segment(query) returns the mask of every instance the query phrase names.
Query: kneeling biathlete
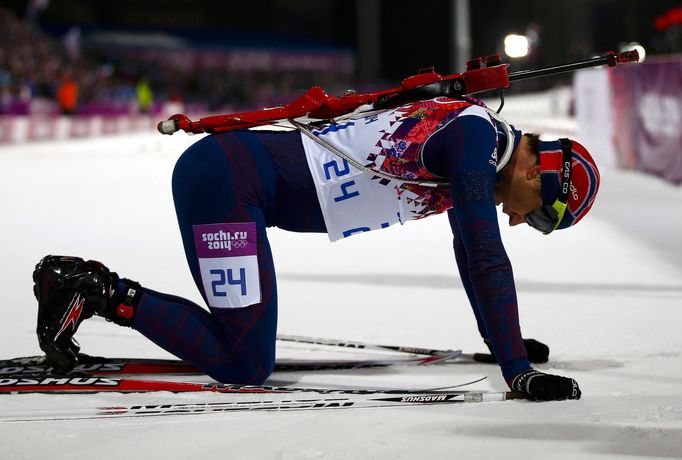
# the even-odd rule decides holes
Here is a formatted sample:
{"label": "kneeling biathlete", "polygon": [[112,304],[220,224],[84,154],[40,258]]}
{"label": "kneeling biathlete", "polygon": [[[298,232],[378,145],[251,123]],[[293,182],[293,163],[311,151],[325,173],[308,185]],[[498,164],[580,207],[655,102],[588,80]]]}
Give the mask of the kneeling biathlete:
{"label": "kneeling biathlete", "polygon": [[81,321],[96,314],[120,325],[131,327],[174,355],[194,364],[217,381],[238,384],[262,384],[274,368],[277,313],[276,277],[266,230],[270,226],[296,232],[326,232],[332,241],[443,212],[448,212],[458,270],[478,323],[479,332],[496,359],[510,388],[537,400],[580,399],[581,392],[575,380],[533,370],[531,362],[546,362],[550,350],[538,341],[522,339],[512,267],[501,240],[495,206],[501,204],[512,226],[525,222],[545,234],[577,224],[592,207],[599,185],[599,173],[589,153],[578,143],[567,139],[545,142],[533,134],[522,134],[493,112],[473,101],[437,98],[380,111],[356,113],[315,129],[300,125],[292,131],[235,131],[207,136],[194,144],[178,159],[173,176],[173,198],[190,272],[210,312],[183,298],[154,291],[109,271],[102,263],[71,257],[47,256],[39,262],[33,275],[39,308],[37,333],[41,347],[57,371],[70,371],[77,363],[78,350],[72,339]]}

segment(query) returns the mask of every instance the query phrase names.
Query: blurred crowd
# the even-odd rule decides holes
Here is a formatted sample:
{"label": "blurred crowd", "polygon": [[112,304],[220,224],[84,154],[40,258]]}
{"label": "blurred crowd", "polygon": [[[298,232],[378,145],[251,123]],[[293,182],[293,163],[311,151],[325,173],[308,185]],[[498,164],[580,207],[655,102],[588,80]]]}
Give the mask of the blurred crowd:
{"label": "blurred crowd", "polygon": [[275,73],[261,70],[226,71],[217,69],[183,70],[174,66],[134,59],[113,58],[96,49],[83,49],[80,45],[80,31],[75,27],[62,38],[55,38],[43,32],[36,21],[30,17],[18,18],[11,10],[0,8],[0,114],[102,114],[159,113],[167,103],[183,104],[185,109],[198,111],[245,110],[272,106],[288,102],[312,85],[321,85],[331,93],[342,90],[333,86],[337,81],[325,73],[309,71]]}
{"label": "blurred crowd", "polygon": [[20,114],[35,113],[51,114],[57,112],[69,114],[96,110],[97,105],[107,106],[109,112],[125,112],[131,110],[150,110],[149,97],[138,101],[136,88],[144,94],[144,86],[150,84],[143,79],[135,79],[133,75],[126,76],[116,72],[112,65],[99,63],[96,59],[86,56],[81,56],[75,48],[69,48],[68,41],[57,40],[42,32],[34,23],[16,18],[11,11],[0,8],[0,58],[0,113]]}

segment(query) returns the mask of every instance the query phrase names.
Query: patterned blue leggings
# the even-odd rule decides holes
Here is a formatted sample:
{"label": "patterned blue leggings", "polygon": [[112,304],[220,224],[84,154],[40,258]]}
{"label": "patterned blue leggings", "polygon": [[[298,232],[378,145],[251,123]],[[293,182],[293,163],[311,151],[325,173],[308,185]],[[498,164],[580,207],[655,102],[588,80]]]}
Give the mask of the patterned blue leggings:
{"label": "patterned blue leggings", "polygon": [[178,159],[173,176],[173,194],[180,230],[189,267],[195,282],[207,304],[194,243],[192,226],[202,224],[255,222],[257,230],[257,254],[262,302],[245,308],[210,308],[210,312],[188,300],[146,289],[137,308],[134,328],[166,350],[182,359],[193,363],[216,380],[227,383],[260,384],[270,375],[274,367],[277,318],[277,295],[275,271],[265,227],[277,226],[286,230],[302,232],[326,232],[325,226],[298,132],[236,132],[207,136],[193,145]]}

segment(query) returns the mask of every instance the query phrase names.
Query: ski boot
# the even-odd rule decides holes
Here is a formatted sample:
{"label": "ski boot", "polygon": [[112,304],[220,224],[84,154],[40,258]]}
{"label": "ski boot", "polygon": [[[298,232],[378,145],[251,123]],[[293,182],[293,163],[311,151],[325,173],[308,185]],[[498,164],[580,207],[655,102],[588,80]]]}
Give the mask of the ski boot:
{"label": "ski boot", "polygon": [[121,293],[116,293],[119,282],[119,276],[97,261],[84,261],[82,258],[50,255],[43,258],[37,265],[33,273],[34,293],[39,305],[36,331],[40,347],[45,352],[47,361],[51,364],[56,373],[67,374],[78,364],[78,356],[80,348],[73,338],[79,326],[84,320],[96,315],[123,326],[132,327],[136,306],[142,293],[139,284],[128,280],[123,280],[125,287]]}

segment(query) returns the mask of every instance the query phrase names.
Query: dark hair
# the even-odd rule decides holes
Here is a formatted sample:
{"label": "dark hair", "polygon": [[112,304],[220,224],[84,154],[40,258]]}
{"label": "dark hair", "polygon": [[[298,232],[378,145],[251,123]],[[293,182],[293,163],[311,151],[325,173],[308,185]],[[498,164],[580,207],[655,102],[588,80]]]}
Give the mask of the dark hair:
{"label": "dark hair", "polygon": [[540,142],[539,135],[535,133],[524,133],[523,136],[527,137],[528,141],[529,150],[535,155],[537,161],[539,162],[539,147]]}

